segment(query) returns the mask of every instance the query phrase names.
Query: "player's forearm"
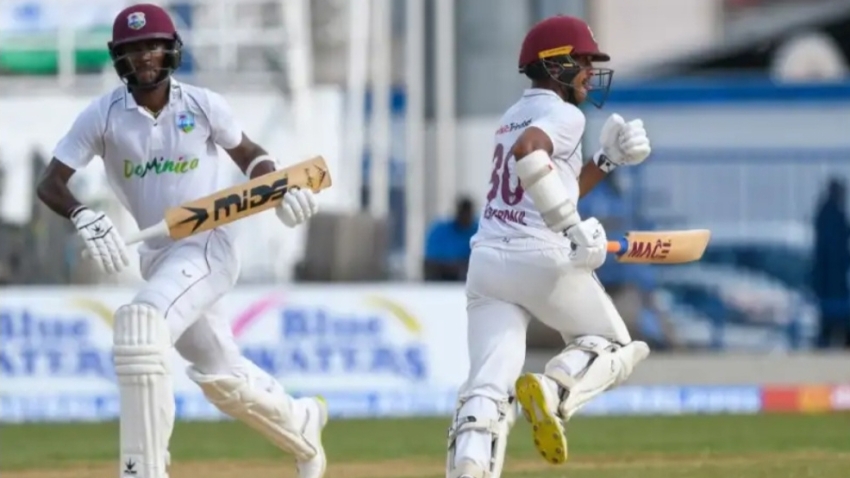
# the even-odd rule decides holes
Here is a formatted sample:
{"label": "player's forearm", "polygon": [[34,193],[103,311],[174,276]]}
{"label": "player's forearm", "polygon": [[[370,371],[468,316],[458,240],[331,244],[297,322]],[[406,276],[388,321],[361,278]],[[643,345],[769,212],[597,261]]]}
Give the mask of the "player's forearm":
{"label": "player's forearm", "polygon": [[579,176],[579,198],[583,197],[599,184],[608,175],[603,171],[592,161],[588,161],[583,167]]}
{"label": "player's forearm", "polygon": [[243,140],[237,147],[227,150],[232,159],[242,172],[246,174],[251,179],[275,171],[276,167],[274,162],[265,149],[252,141],[245,135],[243,135]]}
{"label": "player's forearm", "polygon": [[252,164],[260,158],[269,156],[266,150],[255,143],[249,142],[243,146],[239,155],[234,158],[241,170],[252,179],[257,176],[274,170],[274,165],[272,161],[258,161],[251,169]]}
{"label": "player's forearm", "polygon": [[49,208],[57,214],[63,217],[70,218],[71,213],[83,205],[73,194],[68,187],[67,182],[74,173],[72,169],[60,163],[54,159],[48,166],[38,184],[36,192],[39,199]]}
{"label": "player's forearm", "polygon": [[74,196],[66,185],[56,178],[45,177],[39,184],[37,190],[38,198],[50,209],[57,214],[66,218],[70,218],[71,212],[83,205]]}
{"label": "player's forearm", "polygon": [[270,159],[267,161],[261,161],[251,170],[249,180],[265,174],[270,173],[276,170],[275,163]]}

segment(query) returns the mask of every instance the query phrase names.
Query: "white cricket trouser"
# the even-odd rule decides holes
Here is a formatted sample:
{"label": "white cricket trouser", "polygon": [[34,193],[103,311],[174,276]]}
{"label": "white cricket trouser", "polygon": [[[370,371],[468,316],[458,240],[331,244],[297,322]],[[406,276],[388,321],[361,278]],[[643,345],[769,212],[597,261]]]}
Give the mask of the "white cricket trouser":
{"label": "white cricket trouser", "polygon": [[238,277],[240,265],[231,234],[225,230],[217,229],[182,240],[160,250],[143,250],[141,260],[141,271],[146,283],[132,301],[151,305],[160,311],[167,321],[175,347],[179,354],[202,372],[208,374],[226,374],[241,364],[241,355],[226,317],[219,314],[218,300],[233,288]]}
{"label": "white cricket trouser", "polygon": [[466,284],[468,324],[468,350],[470,362],[469,376],[460,393],[461,398],[484,396],[496,401],[503,400],[512,394],[515,381],[521,374],[526,352],[526,332],[529,321],[533,318],[560,332],[566,344],[578,336],[596,335],[624,344],[632,341],[624,322],[600,283],[590,270],[573,267],[569,259],[569,248],[543,244],[534,239],[511,240],[510,249],[479,245],[472,250]]}

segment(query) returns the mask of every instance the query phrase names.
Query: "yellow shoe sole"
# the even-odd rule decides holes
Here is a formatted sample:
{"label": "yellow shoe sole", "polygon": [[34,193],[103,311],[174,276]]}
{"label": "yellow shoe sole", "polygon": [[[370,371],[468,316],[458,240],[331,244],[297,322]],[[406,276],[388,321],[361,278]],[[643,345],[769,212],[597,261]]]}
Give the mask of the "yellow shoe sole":
{"label": "yellow shoe sole", "polygon": [[546,407],[544,393],[538,380],[532,374],[524,374],[516,382],[516,397],[522,408],[524,414],[532,425],[534,442],[536,448],[543,458],[551,464],[561,464],[566,462],[568,456],[567,447],[567,441],[563,425],[558,417]]}

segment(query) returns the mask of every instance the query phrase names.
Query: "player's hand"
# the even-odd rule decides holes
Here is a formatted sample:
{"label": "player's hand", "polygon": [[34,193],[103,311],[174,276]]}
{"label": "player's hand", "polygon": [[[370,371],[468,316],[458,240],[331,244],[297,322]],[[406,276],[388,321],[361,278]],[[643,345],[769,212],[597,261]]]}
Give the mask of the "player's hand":
{"label": "player's hand", "polygon": [[309,189],[290,189],[285,194],[282,201],[275,210],[278,217],[285,225],[292,228],[297,226],[305,222],[318,212],[318,202],[314,193]]}
{"label": "player's hand", "polygon": [[594,270],[601,266],[605,261],[607,254],[607,237],[604,229],[600,222],[595,218],[591,217],[580,222],[566,231],[566,236],[572,243],[572,251],[570,254],[570,259],[576,266]]}
{"label": "player's hand", "polygon": [[102,271],[110,274],[119,272],[130,264],[127,248],[124,241],[111,221],[104,213],[93,211],[85,207],[76,210],[71,216],[71,220],[82,238],[86,248],[88,257],[96,262]]}
{"label": "player's hand", "polygon": [[607,172],[620,165],[637,165],[644,161],[651,152],[650,143],[641,119],[637,119],[627,122],[619,115],[615,113],[610,116],[603,125],[600,135],[601,150],[594,156],[594,160],[598,166]]}

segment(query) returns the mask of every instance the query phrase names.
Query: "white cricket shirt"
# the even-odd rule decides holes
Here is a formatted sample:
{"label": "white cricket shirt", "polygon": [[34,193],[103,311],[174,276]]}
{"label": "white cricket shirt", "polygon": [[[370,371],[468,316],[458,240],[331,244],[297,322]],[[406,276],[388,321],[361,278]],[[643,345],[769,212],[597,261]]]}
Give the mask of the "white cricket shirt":
{"label": "white cricket shirt", "polygon": [[[84,168],[96,155],[103,159],[108,181],[122,203],[135,219],[140,229],[151,226],[162,220],[167,209],[210,194],[221,189],[220,172],[226,159],[220,157],[216,144],[227,150],[241,143],[242,131],[229,106],[221,95],[206,89],[171,80],[169,102],[156,118],[150,112],[138,106],[126,87],[122,86],[94,100],[77,118],[66,135],[60,140],[53,153],[56,159],[74,169]],[[148,241],[148,245],[155,248],[168,243],[170,239]]]}
{"label": "white cricket shirt", "polygon": [[548,134],[553,144],[552,159],[560,178],[566,186],[570,198],[577,204],[579,193],[578,179],[583,163],[581,144],[586,122],[584,114],[575,106],[562,100],[555,92],[542,89],[528,89],[516,103],[508,109],[501,119],[495,137],[490,184],[480,220],[478,231],[471,240],[472,245],[483,244],[496,247],[509,247],[510,239],[531,238],[560,247],[570,243],[562,234],[549,230],[531,199],[522,189],[515,171],[516,159],[509,154],[513,145],[527,127],[536,127]]}

